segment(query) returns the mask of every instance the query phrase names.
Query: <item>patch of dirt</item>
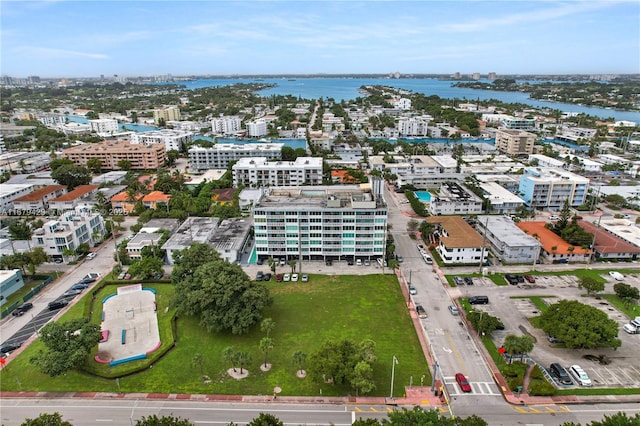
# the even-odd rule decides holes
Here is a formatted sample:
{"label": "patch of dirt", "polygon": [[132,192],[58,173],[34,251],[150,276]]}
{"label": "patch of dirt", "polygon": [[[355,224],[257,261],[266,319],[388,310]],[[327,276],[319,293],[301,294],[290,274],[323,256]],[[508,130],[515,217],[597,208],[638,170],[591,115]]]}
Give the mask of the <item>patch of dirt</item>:
{"label": "patch of dirt", "polygon": [[260,370],[264,372],[266,372],[270,370],[272,366],[273,365],[269,363],[265,364],[264,363],[260,365]]}
{"label": "patch of dirt", "polygon": [[243,368],[242,370],[238,368],[235,369],[235,372],[233,368],[227,369],[227,373],[233,378],[237,380],[241,380],[249,376],[249,372],[248,370]]}
{"label": "patch of dirt", "polygon": [[305,370],[297,370],[296,372],[296,376],[301,379],[302,379],[306,378],[307,374]]}

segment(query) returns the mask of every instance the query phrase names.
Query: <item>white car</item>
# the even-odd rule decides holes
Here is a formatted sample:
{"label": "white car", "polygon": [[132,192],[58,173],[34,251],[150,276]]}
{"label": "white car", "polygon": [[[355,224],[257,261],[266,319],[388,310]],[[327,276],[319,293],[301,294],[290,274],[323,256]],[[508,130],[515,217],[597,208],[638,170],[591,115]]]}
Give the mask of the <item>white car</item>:
{"label": "white car", "polygon": [[290,281],[291,277],[292,276],[288,273],[285,273],[283,277],[283,281],[287,281],[286,282]]}
{"label": "white car", "polygon": [[555,221],[559,220],[559,216],[555,215],[551,215],[550,217],[549,215],[549,220]]}
{"label": "white car", "polygon": [[572,365],[569,369],[570,373],[575,379],[578,384],[582,386],[588,387],[592,386],[592,382],[584,370],[578,365]]}
{"label": "white car", "polygon": [[615,279],[615,280],[620,281],[624,279],[624,275],[616,271],[611,271],[610,270],[609,275]]}
{"label": "white car", "polygon": [[93,252],[92,252],[90,253],[86,256],[87,261],[88,260],[94,259],[97,255],[97,253]]}
{"label": "white car", "polygon": [[298,274],[292,274],[291,277],[291,281],[293,282],[297,282],[298,280]]}

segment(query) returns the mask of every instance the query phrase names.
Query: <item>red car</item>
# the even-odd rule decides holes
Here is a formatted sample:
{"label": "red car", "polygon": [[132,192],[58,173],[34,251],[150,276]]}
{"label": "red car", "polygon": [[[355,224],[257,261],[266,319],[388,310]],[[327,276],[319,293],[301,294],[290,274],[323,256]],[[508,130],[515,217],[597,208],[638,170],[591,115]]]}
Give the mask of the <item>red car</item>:
{"label": "red car", "polygon": [[524,279],[528,282],[531,283],[535,283],[535,278],[531,275],[524,275]]}
{"label": "red car", "polygon": [[472,389],[470,385],[465,376],[461,373],[457,373],[455,376],[456,381],[463,392],[472,392]]}

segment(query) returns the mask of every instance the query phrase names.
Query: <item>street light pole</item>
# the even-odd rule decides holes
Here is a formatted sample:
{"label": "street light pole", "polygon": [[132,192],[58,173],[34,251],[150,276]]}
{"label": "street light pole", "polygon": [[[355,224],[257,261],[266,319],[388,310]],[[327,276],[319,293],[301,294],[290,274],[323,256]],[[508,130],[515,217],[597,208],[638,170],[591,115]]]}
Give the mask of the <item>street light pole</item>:
{"label": "street light pole", "polygon": [[398,361],[395,355],[394,354],[392,361],[392,369],[391,384],[390,399],[393,400],[394,378],[395,376],[395,365],[398,364]]}

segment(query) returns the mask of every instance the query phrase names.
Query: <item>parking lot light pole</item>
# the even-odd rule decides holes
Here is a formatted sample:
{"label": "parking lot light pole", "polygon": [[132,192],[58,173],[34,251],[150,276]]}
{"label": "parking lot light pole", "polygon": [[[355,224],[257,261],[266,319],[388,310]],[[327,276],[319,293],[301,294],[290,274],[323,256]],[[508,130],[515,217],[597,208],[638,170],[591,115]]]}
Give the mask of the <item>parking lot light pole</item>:
{"label": "parking lot light pole", "polygon": [[392,369],[391,384],[390,399],[393,400],[394,378],[395,376],[395,365],[398,364],[398,361],[395,355],[394,354],[392,361]]}

